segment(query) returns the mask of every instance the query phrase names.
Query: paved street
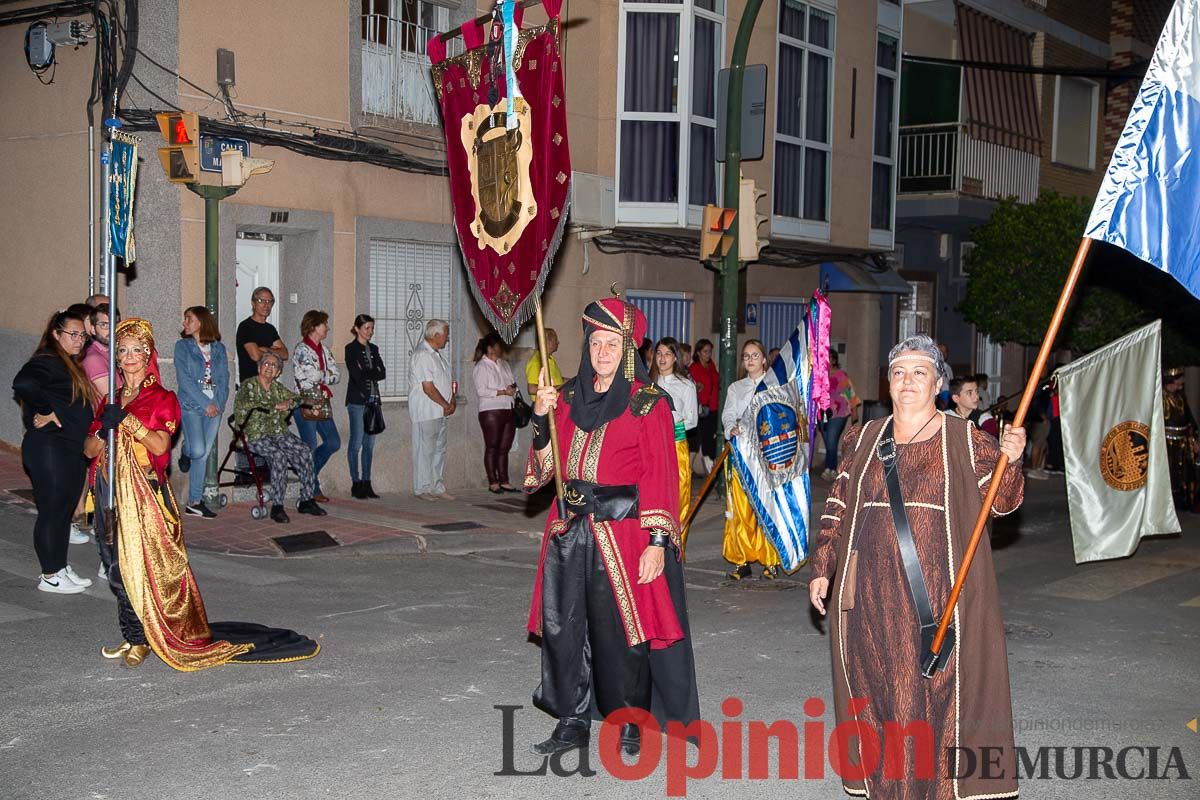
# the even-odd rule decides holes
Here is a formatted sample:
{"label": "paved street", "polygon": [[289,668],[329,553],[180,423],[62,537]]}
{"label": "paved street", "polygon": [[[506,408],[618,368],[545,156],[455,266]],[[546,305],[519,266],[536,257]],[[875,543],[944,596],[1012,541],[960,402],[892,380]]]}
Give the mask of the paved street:
{"label": "paved street", "polygon": [[[72,598],[38,593],[30,535],[33,519],[16,458],[0,453],[0,697],[0,798],[372,798],[665,797],[665,768],[633,786],[605,773],[594,742],[589,763],[596,777],[496,776],[504,762],[502,705],[524,705],[512,715],[516,770],[538,767],[525,746],[549,733],[550,721],[528,703],[537,675],[538,649],[526,641],[524,626],[542,520],[484,492],[439,506],[394,496],[371,504],[334,500],[324,521],[294,515],[288,527],[251,524],[247,506],[231,506],[216,523],[185,519],[193,566],[211,618],[247,620],[295,628],[320,640],[323,650],[315,660],[271,666],[234,665],[192,674],[176,673],[153,657],[134,672],[100,659],[98,647],[117,640],[115,605],[105,587]],[[1032,483],[1025,508],[994,533],[1005,609],[1018,744],[1033,753],[1042,746],[1157,747],[1160,774],[1175,746],[1192,780],[1024,780],[1022,798],[1195,798],[1200,736],[1185,727],[1200,712],[1197,679],[1200,650],[1200,517],[1186,516],[1184,535],[1146,541],[1133,559],[1075,568],[1066,527],[1062,481]],[[803,572],[778,582],[726,583],[720,553],[721,501],[712,497],[703,510],[689,544],[688,595],[704,717],[720,724],[722,700],[733,695],[745,703],[739,721],[808,720],[801,706],[811,696],[830,702],[829,641],[807,611]],[[835,798],[843,795],[826,759],[823,779],[780,780],[773,755],[768,781],[713,777],[686,784],[691,797]],[[268,537],[325,529],[342,545],[283,557]],[[97,561],[92,545],[76,545],[70,555],[79,574],[94,575]]]}

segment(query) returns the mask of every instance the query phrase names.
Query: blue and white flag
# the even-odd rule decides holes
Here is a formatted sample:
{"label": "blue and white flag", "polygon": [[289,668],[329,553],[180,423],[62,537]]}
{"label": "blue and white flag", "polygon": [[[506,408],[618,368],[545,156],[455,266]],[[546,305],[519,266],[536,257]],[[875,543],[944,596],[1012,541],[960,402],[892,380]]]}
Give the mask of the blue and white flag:
{"label": "blue and white flag", "polygon": [[813,390],[814,354],[824,352],[821,331],[828,331],[828,325],[819,325],[819,317],[829,312],[824,300],[818,294],[811,303],[809,312],[789,338],[757,387],[755,394],[738,424],[743,432],[731,440],[732,463],[759,522],[778,554],[785,571],[792,572],[804,564],[808,552],[808,528],[811,493],[809,474],[816,414]]}
{"label": "blue and white flag", "polygon": [[1085,230],[1085,236],[1119,246],[1176,278],[1192,294],[1200,298],[1200,150],[1200,63],[1200,0],[1176,0],[1164,27],[1148,69],[1110,163]]}

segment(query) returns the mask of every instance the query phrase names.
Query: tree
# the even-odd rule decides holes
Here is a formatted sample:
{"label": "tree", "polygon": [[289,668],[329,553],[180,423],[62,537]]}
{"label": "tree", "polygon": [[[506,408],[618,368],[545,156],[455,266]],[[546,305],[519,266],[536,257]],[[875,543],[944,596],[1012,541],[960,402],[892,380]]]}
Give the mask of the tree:
{"label": "tree", "polygon": [[[964,300],[958,308],[965,318],[995,342],[1038,346],[1045,334],[1080,241],[1090,211],[1091,200],[1044,191],[1033,204],[1020,205],[1014,199],[1002,200],[988,221],[973,231],[974,248],[969,257],[969,278]],[[1163,340],[1164,360],[1175,365],[1200,363],[1194,327],[1186,321],[1188,314],[1179,314],[1178,295],[1187,293],[1179,287],[1169,308],[1156,298],[1162,291],[1145,291],[1155,270],[1120,250],[1094,243],[1085,269],[1055,344],[1077,355],[1092,351],[1159,317],[1164,319]]]}

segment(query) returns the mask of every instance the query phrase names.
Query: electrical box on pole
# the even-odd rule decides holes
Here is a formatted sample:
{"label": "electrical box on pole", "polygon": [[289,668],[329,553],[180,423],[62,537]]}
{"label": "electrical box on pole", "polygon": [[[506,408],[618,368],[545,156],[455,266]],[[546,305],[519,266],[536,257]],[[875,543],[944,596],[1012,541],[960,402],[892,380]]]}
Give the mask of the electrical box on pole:
{"label": "electrical box on pole", "polygon": [[705,206],[701,231],[699,260],[703,262],[718,258],[722,258],[730,251],[733,241],[733,228],[737,215],[736,209],[718,207],[712,204]]}
{"label": "electrical box on pole", "polygon": [[757,261],[761,248],[770,245],[768,240],[758,238],[758,228],[769,219],[767,215],[757,213],[757,202],[768,194],[765,190],[758,190],[753,179],[742,178],[740,179],[739,206],[737,215],[738,225],[738,260],[743,261]]}
{"label": "electrical box on pole", "polygon": [[164,112],[155,115],[162,135],[168,146],[158,148],[159,157],[169,182],[186,184],[198,182],[200,164],[200,144],[199,115],[194,112]]}

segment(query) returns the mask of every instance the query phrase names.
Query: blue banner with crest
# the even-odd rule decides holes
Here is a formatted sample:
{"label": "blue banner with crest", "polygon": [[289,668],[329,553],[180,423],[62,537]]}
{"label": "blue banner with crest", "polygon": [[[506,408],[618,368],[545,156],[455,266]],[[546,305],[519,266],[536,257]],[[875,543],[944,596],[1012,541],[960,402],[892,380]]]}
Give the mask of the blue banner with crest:
{"label": "blue banner with crest", "polygon": [[133,263],[136,258],[133,221],[137,172],[139,138],[115,129],[112,134],[108,206],[110,245],[112,254],[122,258],[126,265]]}

